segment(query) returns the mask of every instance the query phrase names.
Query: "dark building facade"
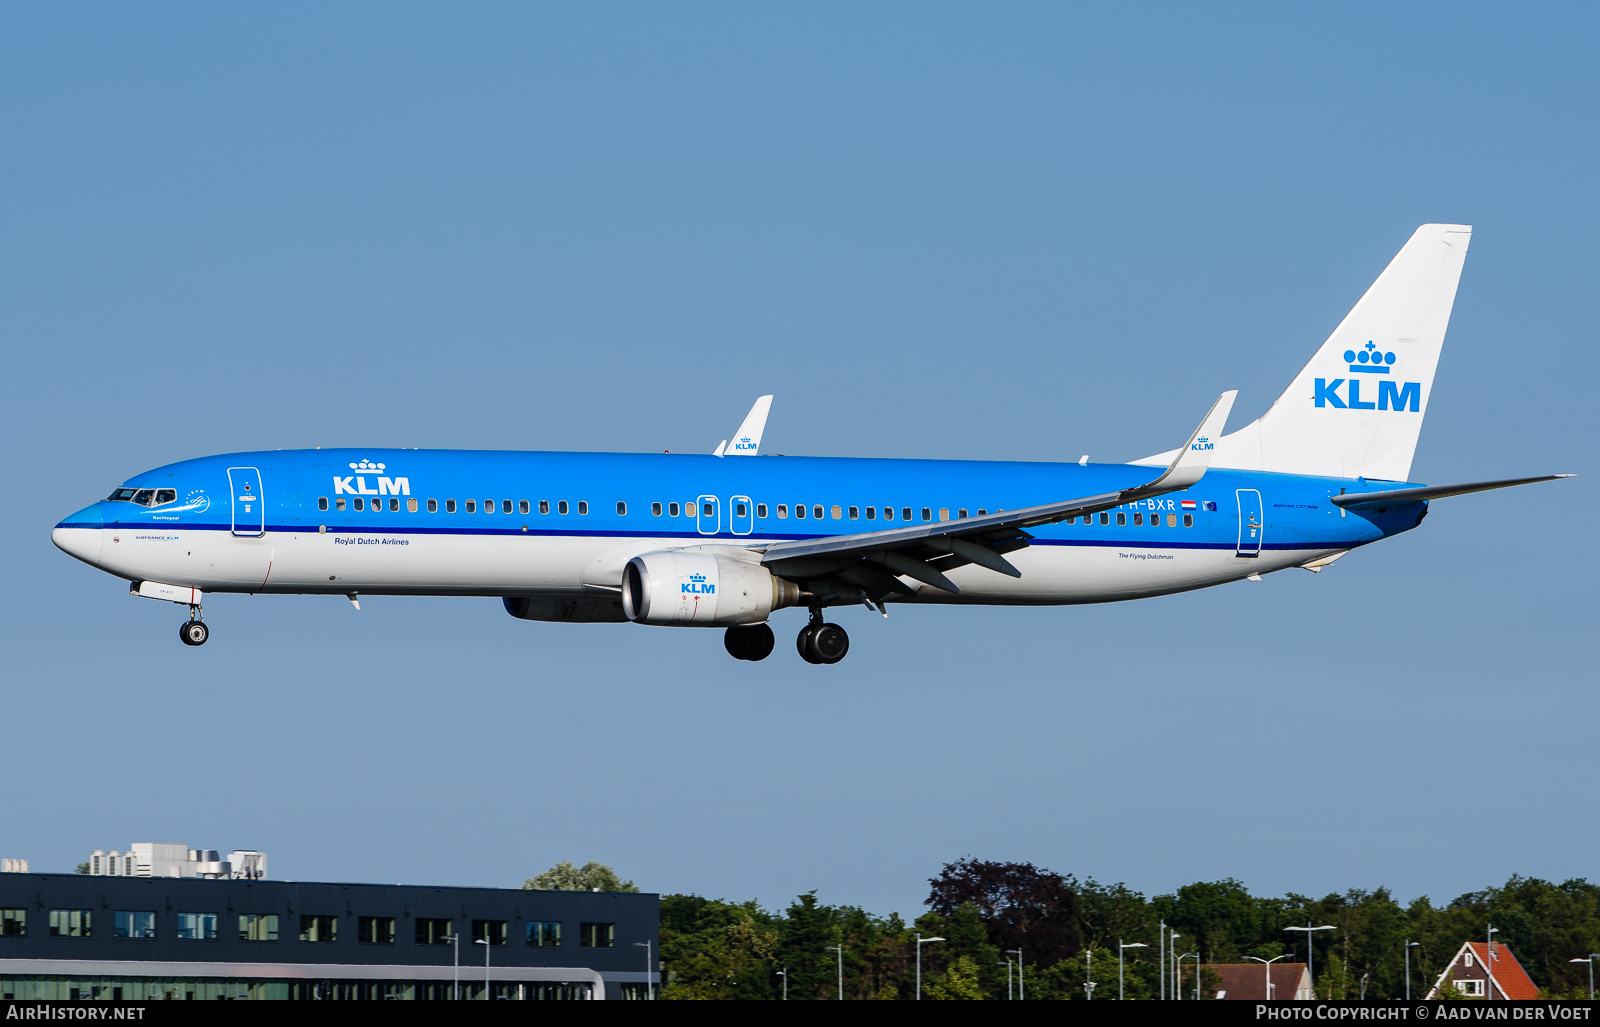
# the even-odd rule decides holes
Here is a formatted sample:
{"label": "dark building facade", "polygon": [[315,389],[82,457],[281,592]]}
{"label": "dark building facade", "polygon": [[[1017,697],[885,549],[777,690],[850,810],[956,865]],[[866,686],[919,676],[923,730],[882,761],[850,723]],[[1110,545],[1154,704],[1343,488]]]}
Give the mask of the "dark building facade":
{"label": "dark building facade", "polygon": [[643,894],[386,885],[0,873],[0,995],[8,999],[513,999],[613,999],[653,997],[657,982],[659,895]]}

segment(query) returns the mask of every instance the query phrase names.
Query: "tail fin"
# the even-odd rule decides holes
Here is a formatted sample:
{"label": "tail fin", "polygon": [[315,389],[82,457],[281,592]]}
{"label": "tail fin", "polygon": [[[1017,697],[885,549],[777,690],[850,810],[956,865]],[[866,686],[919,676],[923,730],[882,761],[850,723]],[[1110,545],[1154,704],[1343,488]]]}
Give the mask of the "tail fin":
{"label": "tail fin", "polygon": [[[1404,481],[1409,473],[1471,234],[1471,226],[1431,224],[1420,227],[1275,403],[1258,420],[1218,440],[1211,466],[1312,475]],[[1165,454],[1138,463],[1164,462]]]}

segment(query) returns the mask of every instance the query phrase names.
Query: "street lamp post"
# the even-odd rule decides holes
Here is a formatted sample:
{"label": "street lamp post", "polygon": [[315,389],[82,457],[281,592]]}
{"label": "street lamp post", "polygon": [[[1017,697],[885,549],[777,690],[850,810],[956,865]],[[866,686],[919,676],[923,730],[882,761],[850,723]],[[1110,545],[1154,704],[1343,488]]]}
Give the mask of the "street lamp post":
{"label": "street lamp post", "polygon": [[651,968],[652,962],[651,955],[652,943],[649,939],[645,941],[633,943],[635,947],[646,947],[646,986],[647,996],[653,1000],[654,996],[653,982],[651,978]]}
{"label": "street lamp post", "polygon": [[1270,965],[1279,959],[1286,958],[1290,954],[1284,954],[1269,960],[1251,956],[1244,956],[1245,959],[1261,962],[1264,964],[1266,975],[1266,1000],[1271,1001],[1273,997],[1273,991],[1274,987],[1271,981],[1270,974]]}
{"label": "street lamp post", "polygon": [[491,1000],[490,970],[490,949],[492,941],[489,935],[489,929],[486,924],[485,931],[485,937],[475,940],[475,944],[485,945],[485,1001]]}
{"label": "street lamp post", "polygon": [[459,935],[452,922],[451,933],[443,939],[453,945],[453,981],[452,1000],[459,1000]]}
{"label": "street lamp post", "polygon": [[775,972],[775,973],[783,978],[783,988],[782,997],[785,1002],[787,999],[787,973],[786,968]]}
{"label": "street lamp post", "polygon": [[838,968],[838,1000],[843,1000],[842,955],[843,948],[842,944],[838,946],[825,946],[825,950],[831,950],[836,951]]}
{"label": "street lamp post", "polygon": [[1311,982],[1312,998],[1315,999],[1315,980],[1313,963],[1312,940],[1316,931],[1336,929],[1335,925],[1324,925],[1313,927],[1308,919],[1308,924],[1304,927],[1289,927],[1284,929],[1288,931],[1302,931],[1306,932],[1308,947],[1308,976]]}
{"label": "street lamp post", "polygon": [[946,940],[942,937],[935,937],[923,938],[919,933],[915,935],[916,941],[916,999],[920,1001],[921,997],[921,960],[920,953],[922,944],[926,943],[941,942]]}
{"label": "street lamp post", "polygon": [[1144,943],[1123,943],[1119,937],[1119,1000],[1124,1000],[1124,994],[1123,957],[1123,952],[1126,948],[1143,947],[1149,947]]}
{"label": "street lamp post", "polygon": [[1086,979],[1084,987],[1086,994],[1086,1000],[1092,1000],[1092,993],[1096,985],[1092,978],[1092,948],[1086,948]]}
{"label": "street lamp post", "polygon": [[1492,935],[1501,931],[1490,924],[1486,932],[1486,951],[1487,959],[1485,963],[1485,970],[1489,979],[1489,988],[1486,997],[1490,999],[1494,999],[1494,990],[1499,986],[1494,978],[1492,964],[1497,958],[1494,953]]}
{"label": "street lamp post", "polygon": [[1593,1001],[1595,997],[1594,972],[1594,961],[1600,954],[1592,953],[1585,959],[1572,959],[1568,962],[1575,963],[1587,963],[1589,967],[1589,980],[1590,1000]]}
{"label": "street lamp post", "polygon": [[1009,954],[1013,954],[1017,956],[1017,971],[1018,993],[1018,1000],[1025,1000],[1025,981],[1023,973],[1024,966],[1023,957],[1023,951],[1019,948],[1015,950],[1005,950]]}
{"label": "street lamp post", "polygon": [[1411,941],[1407,939],[1404,946],[1405,958],[1405,984],[1406,998],[1409,1002],[1411,998],[1411,978],[1409,966],[1409,950],[1413,947],[1420,947],[1420,943]]}
{"label": "street lamp post", "polygon": [[1158,922],[1158,965],[1159,999],[1166,1000],[1166,926],[1163,920]]}
{"label": "street lamp post", "polygon": [[1008,956],[1003,964],[996,963],[996,965],[1004,965],[1007,970],[1007,999],[1012,1001],[1014,994],[1013,989],[1011,972],[1012,962]]}
{"label": "street lamp post", "polygon": [[1171,986],[1171,998],[1175,1000],[1179,999],[1176,960],[1176,941],[1180,936],[1177,932],[1169,930],[1170,959],[1168,965],[1172,977]]}
{"label": "street lamp post", "polygon": [[1197,976],[1198,981],[1198,972],[1199,954],[1196,952],[1191,953],[1188,952],[1175,956],[1174,964],[1175,968],[1174,995],[1174,999],[1181,1000],[1182,991],[1181,984],[1181,959],[1191,957],[1196,958]]}

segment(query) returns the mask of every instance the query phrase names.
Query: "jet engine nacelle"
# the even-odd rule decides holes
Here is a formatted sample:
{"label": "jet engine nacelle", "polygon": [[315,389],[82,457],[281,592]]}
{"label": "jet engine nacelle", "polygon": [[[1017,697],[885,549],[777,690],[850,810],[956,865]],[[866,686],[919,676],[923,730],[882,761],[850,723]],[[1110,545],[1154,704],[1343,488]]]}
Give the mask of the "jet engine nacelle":
{"label": "jet engine nacelle", "polygon": [[623,571],[622,608],[629,620],[650,625],[715,627],[766,622],[771,611],[799,603],[800,587],[774,575],[744,550],[725,548],[720,552],[703,549],[645,553],[630,560]]}

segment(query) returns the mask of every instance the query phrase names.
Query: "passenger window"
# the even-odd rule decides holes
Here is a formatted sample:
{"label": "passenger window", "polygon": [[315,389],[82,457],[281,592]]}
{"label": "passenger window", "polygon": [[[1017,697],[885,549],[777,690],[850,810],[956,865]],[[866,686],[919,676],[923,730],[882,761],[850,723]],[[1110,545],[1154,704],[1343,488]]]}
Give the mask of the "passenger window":
{"label": "passenger window", "polygon": [[940,508],[939,513],[939,520],[942,522],[946,522],[950,519],[949,514],[949,508]]}
{"label": "passenger window", "polygon": [[[859,513],[859,508],[851,505],[848,509],[848,518],[853,520],[858,519]],[[835,516],[837,519],[837,506],[835,509]]]}
{"label": "passenger window", "polygon": [[926,508],[922,508],[922,520],[925,522],[932,520],[931,512],[931,508]]}
{"label": "passenger window", "polygon": [[670,502],[668,505],[668,515],[674,517],[680,516],[680,505],[675,502]]}
{"label": "passenger window", "polygon": [[1186,528],[1192,527],[1194,523],[1193,514],[1184,513],[1183,516],[1183,526]]}
{"label": "passenger window", "polygon": [[910,521],[913,519],[912,512],[912,508],[906,507],[908,508],[902,508],[901,515],[901,519],[905,521]]}
{"label": "passenger window", "polygon": [[1137,512],[1133,514],[1133,522],[1135,526],[1143,526],[1143,516],[1142,512]]}
{"label": "passenger window", "polygon": [[1103,526],[1109,524],[1109,512],[1101,512],[1099,515],[1099,523]]}
{"label": "passenger window", "polygon": [[977,510],[977,515],[981,517],[987,515],[987,510],[981,508]]}
{"label": "passenger window", "polygon": [[686,503],[684,507],[686,516],[691,517],[698,517],[698,512],[697,503]]}
{"label": "passenger window", "polygon": [[476,501],[471,499],[465,500],[465,506],[464,508],[466,513],[476,513]]}
{"label": "passenger window", "polygon": [[589,511],[587,501],[579,501],[578,506],[578,513],[581,515],[587,515]]}
{"label": "passenger window", "polygon": [[618,501],[616,504],[616,511],[618,516],[625,516],[627,512],[626,502],[622,501]]}
{"label": "passenger window", "polygon": [[766,504],[761,503],[756,505],[756,516],[760,519],[766,519],[768,516],[768,508]]}
{"label": "passenger window", "polygon": [[172,489],[158,489],[156,493],[155,503],[157,506],[176,501],[176,492]]}
{"label": "passenger window", "polygon": [[446,499],[446,513],[455,513],[457,510],[457,504],[455,499]]}
{"label": "passenger window", "polygon": [[1176,527],[1177,523],[1177,514],[1168,513],[1166,518],[1168,527]]}
{"label": "passenger window", "polygon": [[328,511],[329,505],[327,497],[319,497],[318,502],[318,509],[321,511]]}
{"label": "passenger window", "polygon": [[659,502],[653,502],[651,506],[651,511],[653,516],[662,516],[662,504]]}
{"label": "passenger window", "polygon": [[566,515],[568,512],[568,501],[562,500],[557,502],[557,510],[559,515]]}
{"label": "passenger window", "polygon": [[795,514],[796,518],[803,519],[807,516],[807,508],[802,504],[796,504],[795,509]]}
{"label": "passenger window", "polygon": [[512,501],[508,499],[502,501],[502,511],[504,514],[508,514],[512,513]]}
{"label": "passenger window", "polygon": [[776,508],[776,516],[780,519],[786,519],[788,515],[788,508],[787,504],[778,504]]}
{"label": "passenger window", "polygon": [[341,497],[335,499],[335,509],[338,511],[345,511],[346,509],[347,501]]}
{"label": "passenger window", "polygon": [[399,498],[391,498],[389,501],[389,508],[390,512],[399,512]]}
{"label": "passenger window", "polygon": [[883,516],[886,521],[890,521],[894,520],[894,508],[890,507],[885,507],[883,510]]}
{"label": "passenger window", "polygon": [[436,513],[438,509],[437,499],[430,498],[427,502],[427,512],[432,513]]}
{"label": "passenger window", "polygon": [[831,509],[831,514],[833,519],[837,520],[842,518],[842,511],[840,505],[833,505]]}
{"label": "passenger window", "polygon": [[957,514],[958,512],[958,519],[966,519],[968,516],[968,511],[964,508],[959,508]]}
{"label": "passenger window", "polygon": [[548,515],[550,508],[549,500],[540,500],[538,504],[538,510],[541,515]]}
{"label": "passenger window", "polygon": [[1064,523],[1070,525],[1075,524],[1077,519],[1076,517],[1068,517]]}
{"label": "passenger window", "polygon": [[[820,505],[813,505],[812,511],[814,519],[822,519],[824,516],[824,508]],[[838,513],[838,508],[835,506],[835,516],[837,519]]]}
{"label": "passenger window", "polygon": [[1116,514],[1116,521],[1119,526],[1125,526],[1127,522],[1126,519],[1126,515],[1123,511]]}
{"label": "passenger window", "polygon": [[736,503],[736,516],[741,517],[747,516],[748,507],[746,503]]}
{"label": "passenger window", "polygon": [[365,507],[364,499],[358,497],[353,500],[353,509],[356,511],[364,511]]}
{"label": "passenger window", "polygon": [[520,500],[518,506],[519,512],[524,515],[530,514],[530,503],[526,500]]}
{"label": "passenger window", "polygon": [[493,514],[496,508],[494,499],[485,499],[483,507],[483,512],[486,514]]}
{"label": "passenger window", "polygon": [[865,510],[866,519],[873,520],[876,518],[876,507],[867,507]]}
{"label": "passenger window", "polygon": [[406,501],[406,507],[408,512],[417,512],[418,508],[418,501],[413,498],[408,498]]}

